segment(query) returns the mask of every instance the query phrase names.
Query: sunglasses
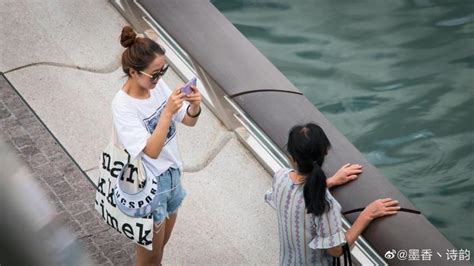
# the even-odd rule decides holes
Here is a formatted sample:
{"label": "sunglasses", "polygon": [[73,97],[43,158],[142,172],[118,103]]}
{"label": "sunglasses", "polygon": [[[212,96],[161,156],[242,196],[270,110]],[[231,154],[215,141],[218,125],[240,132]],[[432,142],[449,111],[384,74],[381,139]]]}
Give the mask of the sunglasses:
{"label": "sunglasses", "polygon": [[149,74],[145,72],[141,71],[139,71],[140,73],[145,75],[149,77],[150,78],[152,82],[157,82],[160,78],[161,77],[165,74],[169,66],[167,63],[166,65],[164,65],[162,69],[161,69],[157,72],[152,75]]}

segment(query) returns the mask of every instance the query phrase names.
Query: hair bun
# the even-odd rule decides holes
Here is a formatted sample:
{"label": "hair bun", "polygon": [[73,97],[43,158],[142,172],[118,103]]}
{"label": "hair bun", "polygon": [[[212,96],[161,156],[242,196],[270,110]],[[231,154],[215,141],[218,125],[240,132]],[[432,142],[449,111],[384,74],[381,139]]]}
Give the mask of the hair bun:
{"label": "hair bun", "polygon": [[120,42],[123,47],[127,48],[133,45],[137,36],[132,27],[128,26],[124,26],[126,27],[123,27],[121,35]]}

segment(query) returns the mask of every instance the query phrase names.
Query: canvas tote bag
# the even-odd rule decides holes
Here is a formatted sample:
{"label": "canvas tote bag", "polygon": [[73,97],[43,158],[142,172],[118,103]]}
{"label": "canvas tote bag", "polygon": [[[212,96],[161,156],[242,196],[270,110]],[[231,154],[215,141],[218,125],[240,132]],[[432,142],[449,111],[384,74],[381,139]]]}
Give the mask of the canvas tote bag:
{"label": "canvas tote bag", "polygon": [[147,178],[141,159],[136,160],[132,160],[130,154],[118,143],[114,126],[111,140],[101,155],[99,169],[99,177],[96,186],[95,208],[107,224],[119,233],[149,250],[152,250],[153,224],[153,219],[151,213],[157,203],[158,197],[155,197],[158,188],[154,177]]}

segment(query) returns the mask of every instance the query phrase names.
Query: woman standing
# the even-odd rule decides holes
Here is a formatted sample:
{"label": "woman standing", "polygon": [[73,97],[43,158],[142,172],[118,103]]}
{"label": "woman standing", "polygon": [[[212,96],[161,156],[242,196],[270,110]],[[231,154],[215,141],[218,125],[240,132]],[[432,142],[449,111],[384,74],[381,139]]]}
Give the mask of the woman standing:
{"label": "woman standing", "polygon": [[342,227],[341,207],[328,190],[328,186],[340,185],[354,179],[362,171],[360,165],[345,165],[332,177],[327,179],[321,168],[325,157],[330,147],[329,141],[323,130],[319,126],[310,123],[306,125],[293,127],[290,132],[287,145],[293,169],[285,168],[278,171],[273,178],[272,188],[265,196],[266,201],[277,211],[279,229],[280,251],[280,265],[332,265],[332,256],[337,257],[341,256],[343,252],[342,247],[347,241],[350,247],[372,220],[382,216],[396,214],[400,208],[398,202],[389,198],[376,200],[370,204],[363,210],[350,229],[344,234]]}
{"label": "woman standing", "polygon": [[170,91],[167,85],[161,78],[166,72],[168,68],[162,47],[151,39],[138,37],[131,27],[125,26],[122,31],[121,38],[121,44],[126,48],[122,55],[122,68],[128,78],[122,89],[117,92],[112,103],[113,119],[118,141],[129,153],[133,159],[141,157],[145,167],[147,175],[154,175],[158,182],[160,205],[152,212],[155,225],[153,237],[153,250],[149,251],[137,244],[136,265],[160,265],[163,255],[163,250],[171,235],[177,216],[177,211],[186,194],[181,184],[182,164],[176,140],[176,123],[180,122],[188,126],[195,126],[201,111],[201,95],[197,88],[193,86],[191,94],[186,95],[180,91],[180,86],[176,87],[174,91]]}

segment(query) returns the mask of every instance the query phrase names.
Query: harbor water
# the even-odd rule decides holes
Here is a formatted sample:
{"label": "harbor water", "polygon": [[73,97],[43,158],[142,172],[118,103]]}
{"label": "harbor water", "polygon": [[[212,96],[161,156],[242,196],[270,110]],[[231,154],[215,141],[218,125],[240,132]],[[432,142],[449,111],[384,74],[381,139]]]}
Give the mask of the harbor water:
{"label": "harbor water", "polygon": [[212,0],[213,4],[339,129],[403,194],[407,196],[438,229],[458,248],[474,250],[473,222],[474,218],[474,22],[474,2],[470,0],[401,0],[385,1],[297,0],[293,1],[273,0]]}

